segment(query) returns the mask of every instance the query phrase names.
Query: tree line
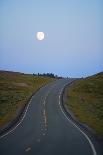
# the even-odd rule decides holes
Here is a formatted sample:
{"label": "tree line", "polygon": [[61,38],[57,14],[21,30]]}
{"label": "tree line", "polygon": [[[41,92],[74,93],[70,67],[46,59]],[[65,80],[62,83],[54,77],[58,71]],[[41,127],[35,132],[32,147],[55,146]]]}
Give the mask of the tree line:
{"label": "tree line", "polygon": [[61,77],[56,75],[52,73],[42,73],[44,74],[39,73],[35,74],[37,73],[33,73],[34,76],[40,76],[53,78],[63,78]]}

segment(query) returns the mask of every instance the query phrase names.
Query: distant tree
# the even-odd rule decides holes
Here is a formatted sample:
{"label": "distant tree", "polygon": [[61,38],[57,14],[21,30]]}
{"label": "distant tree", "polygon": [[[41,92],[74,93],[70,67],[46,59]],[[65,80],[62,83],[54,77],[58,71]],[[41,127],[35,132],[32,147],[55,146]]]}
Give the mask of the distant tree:
{"label": "distant tree", "polygon": [[33,76],[37,76],[37,74],[33,73]]}

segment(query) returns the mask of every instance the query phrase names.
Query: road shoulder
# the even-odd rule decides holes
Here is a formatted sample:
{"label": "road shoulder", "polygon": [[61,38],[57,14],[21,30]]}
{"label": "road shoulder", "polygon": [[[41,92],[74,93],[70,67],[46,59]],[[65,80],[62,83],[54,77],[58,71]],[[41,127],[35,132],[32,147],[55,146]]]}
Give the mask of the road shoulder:
{"label": "road shoulder", "polygon": [[69,109],[68,108],[65,103],[66,100],[65,91],[66,88],[74,82],[72,82],[68,84],[64,87],[61,97],[61,105],[63,109],[63,110],[68,118],[75,124],[87,135],[88,135],[88,136],[91,140],[95,146],[99,151],[100,155],[102,155],[103,153],[103,139],[101,137],[97,136],[95,132],[89,127],[85,124],[81,123],[75,116],[71,110]]}

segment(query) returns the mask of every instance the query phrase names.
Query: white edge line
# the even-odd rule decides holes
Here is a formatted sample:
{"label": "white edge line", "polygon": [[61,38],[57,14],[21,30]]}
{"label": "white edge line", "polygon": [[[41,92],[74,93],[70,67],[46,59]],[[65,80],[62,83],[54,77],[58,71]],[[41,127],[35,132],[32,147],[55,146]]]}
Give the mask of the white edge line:
{"label": "white edge line", "polygon": [[[17,125],[7,132],[1,136],[0,135],[0,139],[1,139],[12,132],[21,124],[25,117],[28,110],[30,104],[32,100],[33,96],[32,96],[27,106],[23,116],[22,118]],[[49,95],[47,95],[44,101],[45,102],[45,101],[47,97]],[[48,94],[50,93],[48,90]],[[41,88],[40,87],[40,89],[41,89]],[[44,104],[45,104],[45,103],[44,103]]]}
{"label": "white edge line", "polygon": [[[62,108],[60,102],[60,96],[59,98],[59,102],[60,108],[62,112],[68,121],[80,131],[85,137],[88,141],[92,149],[93,153],[93,155],[97,155],[96,151],[93,144],[90,139],[78,126],[67,117]],[[32,100],[32,97],[31,100],[30,100],[28,105],[23,116],[21,120],[15,127],[5,134],[0,137],[0,139],[12,132],[21,124],[25,117],[30,104]]]}
{"label": "white edge line", "polygon": [[28,110],[30,104],[32,100],[32,98],[31,98],[28,104],[23,116],[19,123],[13,128],[6,133],[1,136],[0,135],[0,139],[1,139],[12,132],[21,124],[25,117]]}
{"label": "white edge line", "polygon": [[80,128],[81,127],[79,127],[72,121],[68,118],[62,108],[60,103],[61,103],[60,99],[59,97],[59,102],[60,108],[62,112],[69,122],[79,130],[85,137],[88,141],[90,145],[93,152],[93,155],[97,155],[95,148],[89,137],[86,135],[87,134],[83,132]]}

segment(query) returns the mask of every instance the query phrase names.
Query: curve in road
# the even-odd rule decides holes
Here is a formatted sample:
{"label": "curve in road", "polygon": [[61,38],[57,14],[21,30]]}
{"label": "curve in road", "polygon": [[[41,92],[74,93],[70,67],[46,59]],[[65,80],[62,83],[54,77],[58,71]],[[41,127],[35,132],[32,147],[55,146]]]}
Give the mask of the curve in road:
{"label": "curve in road", "polygon": [[67,84],[72,82],[72,79],[62,79],[55,81],[41,88],[31,99],[28,105],[23,117],[17,126],[4,135],[0,138],[0,155],[23,155],[27,154],[36,155],[97,155],[97,152],[92,142],[88,136],[74,123],[69,119],[62,108],[61,103],[61,96],[63,89]]}

